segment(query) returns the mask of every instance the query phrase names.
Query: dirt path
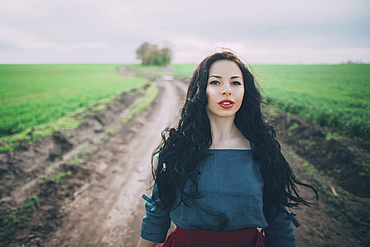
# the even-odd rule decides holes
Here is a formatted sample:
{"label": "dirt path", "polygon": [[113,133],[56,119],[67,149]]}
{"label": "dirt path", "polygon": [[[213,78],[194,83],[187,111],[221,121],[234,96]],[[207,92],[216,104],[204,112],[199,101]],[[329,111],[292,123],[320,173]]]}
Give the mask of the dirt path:
{"label": "dirt path", "polygon": [[[151,154],[160,141],[160,131],[170,123],[172,118],[178,111],[183,95],[184,86],[181,82],[156,80],[161,91],[154,104],[124,127],[90,158],[87,165],[94,170],[91,181],[83,187],[76,199],[67,204],[62,208],[62,212],[65,216],[61,227],[47,239],[43,246],[123,246],[127,247],[136,246],[142,217],[144,213],[143,207],[144,201],[140,199],[142,193],[150,194],[149,187],[150,160]],[[319,203],[316,207],[300,209],[298,218],[302,226],[296,230],[297,236],[297,246],[359,246],[358,241],[349,234],[341,224],[328,216],[327,209],[323,203]],[[293,163],[302,162],[287,145],[283,147],[291,153],[287,158]]]}
{"label": "dirt path", "polygon": [[88,165],[94,167],[96,171],[90,183],[85,186],[86,190],[81,193],[77,198],[63,209],[65,215],[63,227],[50,237],[50,239],[44,246],[135,246],[138,238],[138,231],[143,213],[143,205],[144,201],[139,199],[142,193],[150,193],[147,189],[149,185],[150,159],[152,152],[159,143],[161,130],[169,124],[172,116],[177,110],[181,84],[165,81],[156,81],[160,89],[160,93],[153,105],[139,116],[132,120],[128,129],[124,128],[107,142],[102,149],[98,150],[91,158]]}

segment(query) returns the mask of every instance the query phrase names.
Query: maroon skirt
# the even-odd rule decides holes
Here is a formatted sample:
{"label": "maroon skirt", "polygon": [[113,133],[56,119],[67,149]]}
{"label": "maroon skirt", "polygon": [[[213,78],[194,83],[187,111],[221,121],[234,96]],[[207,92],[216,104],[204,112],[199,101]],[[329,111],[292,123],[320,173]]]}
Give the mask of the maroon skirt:
{"label": "maroon skirt", "polygon": [[159,247],[264,247],[265,245],[263,230],[263,228],[260,232],[257,228],[250,228],[243,230],[227,232],[210,231],[202,230],[185,230],[181,228],[177,227],[166,239]]}

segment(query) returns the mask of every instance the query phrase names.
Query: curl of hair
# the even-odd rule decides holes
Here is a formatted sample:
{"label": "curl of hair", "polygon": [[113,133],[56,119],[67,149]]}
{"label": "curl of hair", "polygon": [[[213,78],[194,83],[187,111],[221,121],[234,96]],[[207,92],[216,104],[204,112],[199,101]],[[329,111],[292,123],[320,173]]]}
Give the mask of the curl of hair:
{"label": "curl of hair", "polygon": [[[206,92],[209,70],[213,63],[220,60],[227,60],[235,62],[242,72],[244,80],[244,97],[241,107],[237,113],[234,121],[236,126],[247,139],[255,144],[254,157],[260,164],[260,170],[264,180],[264,212],[267,217],[282,205],[290,207],[301,204],[307,205],[311,204],[299,196],[297,185],[302,185],[312,188],[317,198],[317,194],[314,188],[299,181],[294,175],[288,163],[281,153],[280,145],[276,139],[275,130],[264,121],[261,109],[262,98],[253,75],[239,58],[233,53],[229,51],[224,51],[207,56],[197,67],[194,72],[187,92],[186,99],[177,128],[167,128],[162,133],[162,142],[152,156],[160,153],[157,166],[152,168],[153,178],[158,187],[159,197],[168,209],[173,209],[190,198],[194,199],[203,196],[198,192],[199,162],[207,156],[206,152],[212,144],[211,128],[206,111],[207,99]],[[190,192],[185,192],[184,187],[190,180],[191,186]],[[163,172],[164,162],[167,170]]]}

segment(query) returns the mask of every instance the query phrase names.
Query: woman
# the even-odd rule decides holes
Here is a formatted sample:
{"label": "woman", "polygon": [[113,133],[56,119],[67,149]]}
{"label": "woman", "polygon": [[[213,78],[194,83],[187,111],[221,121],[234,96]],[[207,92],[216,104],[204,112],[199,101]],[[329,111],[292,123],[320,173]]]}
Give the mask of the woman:
{"label": "woman", "polygon": [[[162,134],[163,142],[154,154],[157,165],[153,165],[153,177],[155,182],[151,197],[143,196],[146,201],[146,215],[143,219],[138,247],[151,246],[164,242],[161,246],[185,246],[189,247],[226,246],[280,246],[284,247],[295,246],[295,237],[291,222],[299,224],[285,207],[310,204],[300,197],[296,188],[296,184],[312,187],[302,183],[296,179],[289,165],[281,153],[279,144],[275,138],[275,131],[264,122],[261,111],[262,98],[251,73],[235,54],[228,52],[219,52],[206,57],[197,67],[192,77],[188,90],[186,99],[177,128],[166,129]],[[166,238],[171,221],[178,227]]]}

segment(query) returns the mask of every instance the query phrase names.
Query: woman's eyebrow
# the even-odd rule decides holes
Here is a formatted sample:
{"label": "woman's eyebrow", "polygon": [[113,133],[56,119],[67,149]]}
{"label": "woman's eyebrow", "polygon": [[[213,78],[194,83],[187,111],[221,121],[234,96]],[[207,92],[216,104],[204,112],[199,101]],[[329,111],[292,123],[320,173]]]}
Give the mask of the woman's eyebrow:
{"label": "woman's eyebrow", "polygon": [[221,76],[217,75],[210,75],[209,78],[211,77],[222,78]]}

